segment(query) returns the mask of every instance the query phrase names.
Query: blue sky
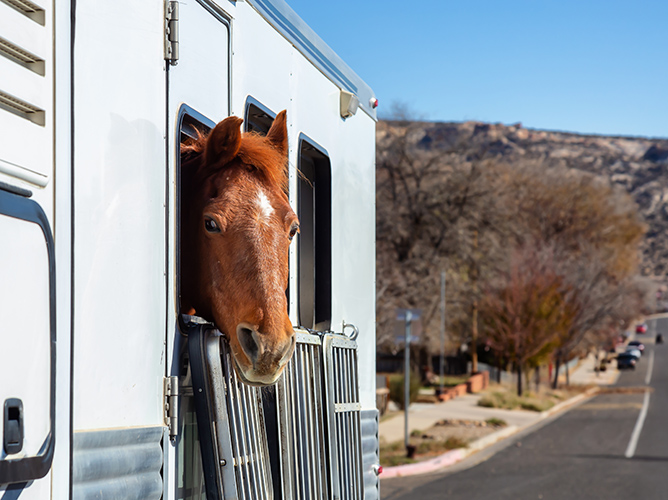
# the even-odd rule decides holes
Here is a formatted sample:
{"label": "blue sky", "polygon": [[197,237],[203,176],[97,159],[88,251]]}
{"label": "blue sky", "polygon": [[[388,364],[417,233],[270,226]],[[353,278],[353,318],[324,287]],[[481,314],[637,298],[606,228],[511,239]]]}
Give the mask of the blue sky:
{"label": "blue sky", "polygon": [[380,112],[389,110],[393,102],[402,102],[417,114],[434,121],[455,121],[476,120],[488,122],[522,123],[524,127],[612,135],[629,135],[668,138],[668,0],[648,0],[625,1],[609,0],[450,0],[411,2],[392,0],[370,0],[326,2],[315,0],[287,0],[290,5],[375,91],[380,101]]}

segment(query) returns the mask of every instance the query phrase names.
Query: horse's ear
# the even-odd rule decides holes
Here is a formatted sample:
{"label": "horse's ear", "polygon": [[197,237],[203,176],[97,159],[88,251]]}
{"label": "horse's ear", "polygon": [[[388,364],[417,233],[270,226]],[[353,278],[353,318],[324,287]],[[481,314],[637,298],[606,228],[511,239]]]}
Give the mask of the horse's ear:
{"label": "horse's ear", "polygon": [[241,141],[241,133],[240,126],[243,122],[243,119],[234,116],[230,116],[217,124],[207,138],[205,153],[205,165],[209,166],[216,165],[224,165],[233,159],[239,152]]}
{"label": "horse's ear", "polygon": [[286,127],[286,110],[283,110],[277,115],[272,124],[270,129],[267,134],[266,138],[282,155],[287,156],[288,152],[287,125]]}

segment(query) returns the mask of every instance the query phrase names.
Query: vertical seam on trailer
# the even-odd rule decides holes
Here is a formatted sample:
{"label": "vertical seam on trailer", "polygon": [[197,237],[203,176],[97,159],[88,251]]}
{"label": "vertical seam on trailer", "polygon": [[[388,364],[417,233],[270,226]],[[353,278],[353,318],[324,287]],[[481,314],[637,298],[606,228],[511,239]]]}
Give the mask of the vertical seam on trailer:
{"label": "vertical seam on trailer", "polygon": [[75,57],[74,48],[75,44],[76,10],[76,0],[72,0],[70,6],[70,127],[70,226],[70,344],[70,385],[69,390],[70,394],[69,409],[69,498],[72,499],[73,474],[73,419],[74,397],[74,354],[75,336],[74,332],[75,312],[75,139],[74,135],[75,127],[75,115],[74,111],[75,99],[74,91],[75,83]]}
{"label": "vertical seam on trailer", "polygon": [[[165,130],[164,134],[165,138],[165,196],[164,200],[165,228],[164,280],[165,286],[165,328],[164,357],[165,361],[164,372],[164,376],[168,376],[169,372],[168,364],[168,349],[170,322],[169,299],[170,295],[169,284],[169,280],[170,268],[169,264],[170,236],[169,204],[170,200],[169,192],[170,186],[170,146],[170,137],[169,122],[170,118],[169,95],[169,64],[163,61],[165,74]],[[175,271],[175,284],[177,287],[176,279],[179,279]],[[176,311],[180,307],[176,303]],[[178,224],[177,219],[174,224]],[[177,295],[176,300],[179,300]],[[173,357],[176,354],[172,353]]]}

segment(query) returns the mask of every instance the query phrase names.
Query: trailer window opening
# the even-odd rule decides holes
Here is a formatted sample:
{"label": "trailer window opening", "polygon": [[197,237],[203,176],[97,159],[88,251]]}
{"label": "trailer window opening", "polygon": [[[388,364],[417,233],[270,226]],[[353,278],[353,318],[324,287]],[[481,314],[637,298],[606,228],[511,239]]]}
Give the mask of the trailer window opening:
{"label": "trailer window opening", "polygon": [[176,245],[176,289],[177,297],[176,306],[181,330],[185,331],[181,322],[183,321],[182,315],[186,312],[181,310],[181,304],[182,282],[183,276],[181,262],[182,248],[185,243],[182,239],[181,229],[183,226],[182,218],[184,214],[181,206],[182,200],[182,156],[180,152],[181,146],[186,143],[198,139],[198,133],[208,133],[215,125],[215,123],[186,105],[183,105],[179,112],[178,138],[176,160],[176,180],[177,184],[176,193],[176,229],[175,227]]}
{"label": "trailer window opening", "polygon": [[245,114],[244,118],[245,130],[249,132],[256,132],[262,135],[266,135],[270,128],[276,115],[276,114],[261,104],[256,100],[249,96],[246,102]]}
{"label": "trailer window opening", "polygon": [[298,182],[298,215],[300,222],[300,231],[298,239],[298,297],[300,325],[307,328],[325,331],[330,329],[331,323],[331,165],[328,155],[320,148],[302,136],[299,142],[299,169],[301,173]]}

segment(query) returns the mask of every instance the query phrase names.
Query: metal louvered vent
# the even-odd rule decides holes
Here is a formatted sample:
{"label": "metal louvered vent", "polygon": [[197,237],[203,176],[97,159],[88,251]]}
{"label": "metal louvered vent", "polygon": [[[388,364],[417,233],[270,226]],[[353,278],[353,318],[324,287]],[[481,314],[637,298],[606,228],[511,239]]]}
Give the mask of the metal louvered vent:
{"label": "metal louvered vent", "polygon": [[4,3],[15,9],[28,17],[39,24],[44,25],[45,21],[45,11],[39,6],[27,0],[0,0]]}
{"label": "metal louvered vent", "polygon": [[0,91],[0,108],[4,109],[15,114],[31,121],[40,125],[45,125],[44,116],[44,110],[36,107],[20,99]]}
{"label": "metal louvered vent", "polygon": [[44,75],[44,60],[37,56],[21,48],[7,40],[1,37],[0,38],[0,54],[16,62],[42,76]]}

